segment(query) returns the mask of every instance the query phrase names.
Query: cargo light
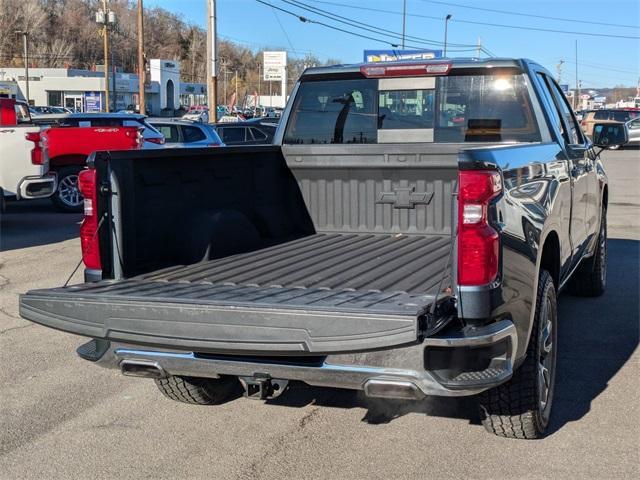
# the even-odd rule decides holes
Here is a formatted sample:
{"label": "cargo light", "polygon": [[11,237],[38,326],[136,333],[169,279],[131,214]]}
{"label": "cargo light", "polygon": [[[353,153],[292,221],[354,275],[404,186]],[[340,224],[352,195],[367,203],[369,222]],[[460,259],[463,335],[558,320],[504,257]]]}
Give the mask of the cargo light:
{"label": "cargo light", "polygon": [[409,64],[373,65],[364,65],[360,67],[361,74],[368,78],[399,77],[434,75],[447,75],[453,66],[449,63],[438,63],[432,64],[426,63],[424,64]]}
{"label": "cargo light", "polygon": [[97,177],[95,169],[86,169],[79,172],[78,185],[79,189],[84,198],[84,218],[81,225],[80,232],[81,245],[83,262],[88,269],[93,269],[100,270],[101,266],[100,249],[98,231],[99,225],[97,207]]}
{"label": "cargo light", "polygon": [[34,142],[34,146],[31,152],[31,163],[34,165],[42,165],[45,163],[45,159],[42,138],[40,132],[32,132],[24,134],[28,141]]}
{"label": "cargo light", "polygon": [[499,172],[490,170],[459,171],[458,232],[458,284],[465,286],[479,286],[488,284],[495,280],[498,274],[499,258],[499,234],[488,222],[488,208],[491,201],[502,193],[502,180]]}

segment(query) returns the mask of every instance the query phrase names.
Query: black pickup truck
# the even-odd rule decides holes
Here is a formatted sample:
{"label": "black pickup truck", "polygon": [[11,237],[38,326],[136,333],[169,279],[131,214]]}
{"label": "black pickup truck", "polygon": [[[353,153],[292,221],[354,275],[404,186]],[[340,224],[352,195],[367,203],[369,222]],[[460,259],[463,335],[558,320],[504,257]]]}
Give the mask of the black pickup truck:
{"label": "black pickup truck", "polygon": [[78,355],[99,365],[119,368],[126,375],[154,378],[160,390],[172,399],[199,404],[221,403],[244,387],[246,396],[264,399],[280,395],[292,380],[320,386],[363,390],[368,397],[420,400],[427,396],[477,396],[487,430],[506,437],[535,438],[542,435],[549,421],[555,373],[558,292],[567,285],[577,295],[596,296],[605,290],[607,179],[595,147],[624,143],[627,133],[622,125],[596,125],[593,143],[584,136],[561,89],[547,71],[529,60],[493,59],[484,61],[459,59],[414,63],[385,63],[307,69],[295,87],[271,146],[95,153],[79,180],[86,204],[81,239],[86,270],[84,284],[28,292],[19,299],[21,316],[36,323],[93,338],[78,349]]}

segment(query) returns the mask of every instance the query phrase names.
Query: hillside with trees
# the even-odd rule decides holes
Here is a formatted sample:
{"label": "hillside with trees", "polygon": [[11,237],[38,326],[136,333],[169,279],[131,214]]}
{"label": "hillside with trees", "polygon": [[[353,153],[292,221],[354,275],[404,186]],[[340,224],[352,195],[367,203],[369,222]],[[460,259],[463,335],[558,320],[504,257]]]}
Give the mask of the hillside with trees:
{"label": "hillside with trees", "polygon": [[[13,32],[20,31],[29,31],[30,65],[40,67],[95,69],[103,63],[103,49],[99,26],[95,22],[95,12],[101,8],[101,0],[0,0],[0,43],[0,66],[23,66],[21,37]],[[145,54],[147,59],[160,58],[181,61],[182,78],[186,81],[206,82],[206,32],[201,28],[185,21],[181,17],[162,8],[145,9]],[[261,51],[268,48],[253,50],[226,40],[219,40],[219,54],[221,62],[219,96],[222,101],[225,77],[228,85],[227,99],[235,88],[234,78],[237,70],[239,94],[252,93],[259,88],[258,78],[262,59]],[[110,0],[110,8],[116,13],[118,21],[117,28],[111,37],[114,64],[126,72],[135,72],[137,68],[136,2],[127,0]],[[289,78],[292,83],[306,66],[324,64],[312,55],[305,58],[293,58],[289,55]],[[273,82],[273,94],[279,94],[279,82]],[[323,63],[339,63],[336,59]]]}

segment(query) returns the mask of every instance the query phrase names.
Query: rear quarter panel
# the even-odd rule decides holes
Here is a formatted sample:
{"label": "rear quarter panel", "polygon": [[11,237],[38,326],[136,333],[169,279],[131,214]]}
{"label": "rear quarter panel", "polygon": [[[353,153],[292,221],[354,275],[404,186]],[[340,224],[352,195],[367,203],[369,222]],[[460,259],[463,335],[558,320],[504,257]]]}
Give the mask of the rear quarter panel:
{"label": "rear quarter panel", "polygon": [[29,176],[42,176],[46,174],[48,170],[48,165],[33,165],[31,162],[31,151],[34,147],[34,143],[26,139],[26,133],[40,132],[40,127],[31,125],[27,126],[16,125],[18,126],[0,126],[0,148],[2,159],[0,162],[0,184],[6,196],[16,195],[18,185],[23,178]]}
{"label": "rear quarter panel", "polygon": [[460,158],[461,168],[494,168],[502,171],[504,192],[495,204],[491,212],[492,222],[501,234],[502,250],[500,283],[491,293],[491,318],[511,318],[515,324],[519,335],[517,359],[525,354],[535,310],[535,300],[542,247],[550,232],[557,232],[560,243],[560,264],[568,264],[571,257],[571,246],[569,238],[569,230],[571,210],[571,191],[569,164],[561,148],[555,142],[545,144],[505,146],[463,151]]}

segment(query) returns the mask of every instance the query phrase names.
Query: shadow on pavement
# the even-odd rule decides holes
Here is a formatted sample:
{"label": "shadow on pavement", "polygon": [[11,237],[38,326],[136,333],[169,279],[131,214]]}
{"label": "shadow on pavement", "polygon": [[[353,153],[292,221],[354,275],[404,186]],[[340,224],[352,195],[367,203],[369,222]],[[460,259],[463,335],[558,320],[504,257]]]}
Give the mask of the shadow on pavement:
{"label": "shadow on pavement", "polygon": [[[608,387],[609,382],[629,359],[638,345],[639,339],[640,297],[640,242],[633,240],[610,239],[608,243],[609,251],[607,292],[600,298],[581,298],[563,294],[559,301],[558,364],[555,397],[549,434],[553,433],[569,422],[579,420],[590,411],[591,402]],[[330,407],[343,408],[361,407],[368,409],[362,421],[374,424],[388,423],[394,419],[410,413],[422,413],[433,416],[463,419],[475,424],[479,423],[474,398],[454,398],[432,397],[422,402],[393,402],[368,399],[361,393],[347,390],[334,390],[293,385],[289,391],[268,403],[297,407],[313,404]]]}
{"label": "shadow on pavement", "polygon": [[79,236],[79,223],[82,218],[82,214],[74,214],[58,213],[48,199],[40,200],[13,202],[8,202],[6,211],[0,215],[0,252],[55,243],[74,238]]}

